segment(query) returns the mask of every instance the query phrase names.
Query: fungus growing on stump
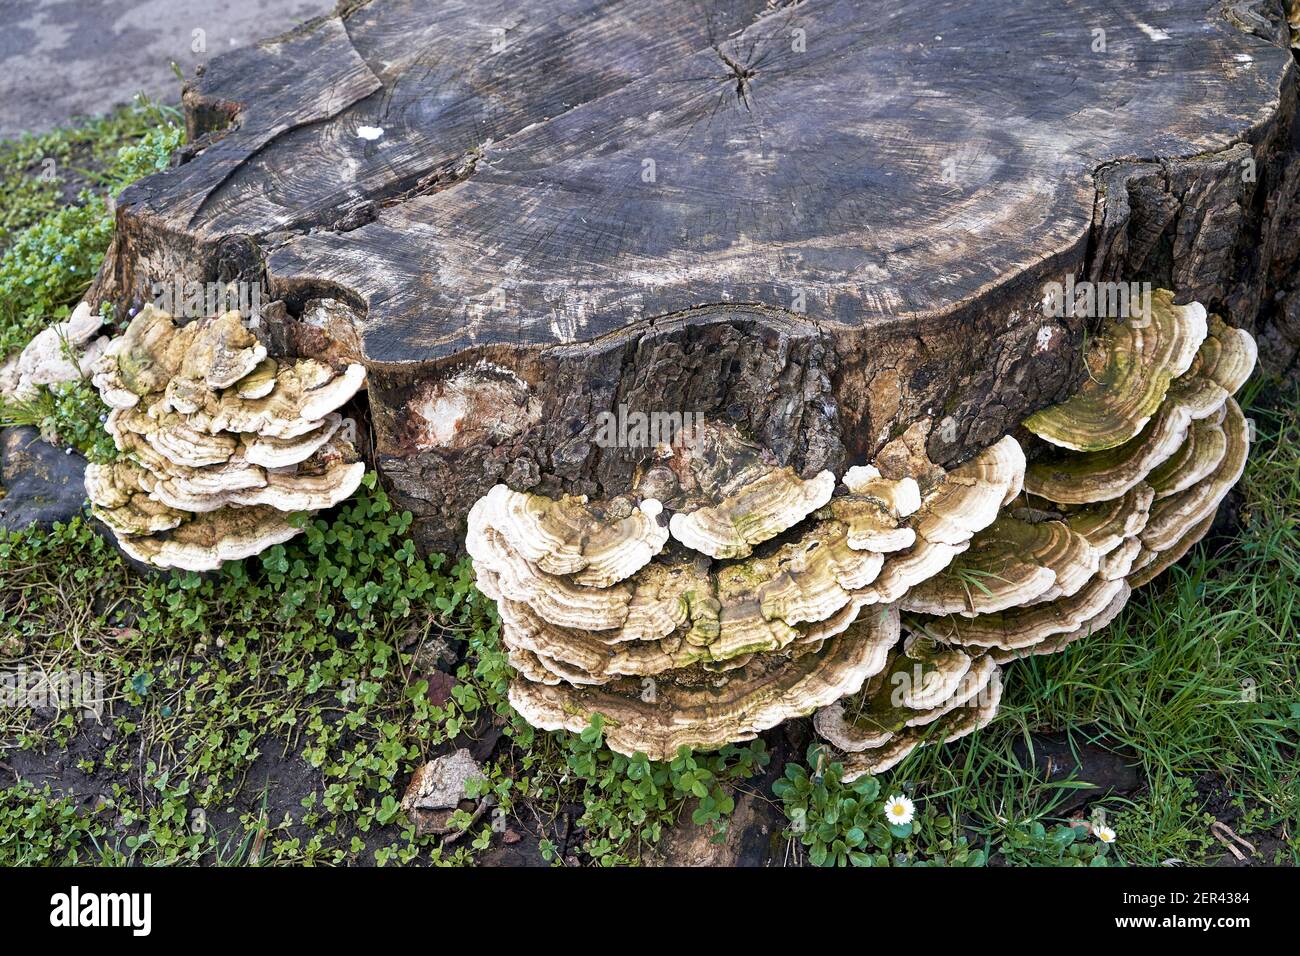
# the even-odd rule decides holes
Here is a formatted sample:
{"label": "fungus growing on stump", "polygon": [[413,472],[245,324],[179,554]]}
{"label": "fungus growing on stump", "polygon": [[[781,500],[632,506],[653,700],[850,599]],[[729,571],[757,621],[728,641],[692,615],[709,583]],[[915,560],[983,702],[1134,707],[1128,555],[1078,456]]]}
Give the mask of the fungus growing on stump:
{"label": "fungus growing on stump", "polygon": [[889,555],[868,593],[873,602],[893,603],[915,586],[944,570],[955,558],[969,547],[972,536],[992,524],[1002,507],[1016,496],[1022,487],[1025,465],[1024,453],[1014,438],[1007,436],[966,463],[945,474],[940,468],[927,475],[919,507],[908,519],[906,527],[914,533],[914,544]]}
{"label": "fungus growing on stump", "polygon": [[1101,554],[1086,539],[1061,520],[1031,522],[1005,514],[972,538],[971,546],[946,569],[913,587],[901,600],[902,609],[930,614],[958,614],[970,617],[1046,600],[1050,590],[1066,596],[1074,594],[1097,570]]}
{"label": "fungus growing on stump", "polygon": [[[805,714],[854,690],[881,668],[898,635],[893,595],[943,568],[1019,489],[1025,463],[1015,439],[1005,438],[955,470],[926,467],[924,488],[912,477],[889,479],[869,465],[848,470],[842,493],[833,496],[835,480],[821,475],[807,482],[769,464],[724,428],[709,426],[703,443],[673,451],[669,464],[681,476],[668,500],[685,508],[667,521],[657,498],[595,502],[571,497],[556,499],[495,487],[471,509],[467,542],[481,590],[499,603],[505,649],[517,672],[510,699],[525,717],[540,727],[580,729],[596,711],[605,715],[610,747],[670,757],[680,744],[714,747],[750,736],[787,716]],[[762,511],[762,520],[749,523],[737,509],[746,500]],[[750,486],[725,478],[728,466],[749,477]],[[682,528],[689,529],[668,542],[664,528]],[[627,555],[611,563],[604,554]]]}
{"label": "fungus growing on stump", "polygon": [[708,422],[679,437],[669,465],[675,472],[684,497],[668,525],[673,538],[691,549],[717,559],[746,558],[757,546],[792,528],[829,501],[837,483],[834,474],[826,470],[805,481],[791,467],[778,467],[770,454],[760,446],[743,438],[733,427]]}
{"label": "fungus growing on stump", "polygon": [[[950,569],[916,587],[900,604],[910,612],[904,626],[941,644],[985,651],[999,664],[1024,656],[1055,652],[1109,623],[1119,614],[1133,588],[1146,583],[1181,557],[1207,530],[1220,500],[1241,475],[1247,452],[1248,428],[1237,404],[1228,396],[1242,386],[1254,367],[1255,347],[1251,337],[1210,315],[1206,335],[1184,372],[1167,383],[1162,401],[1138,433],[1114,446],[1111,442],[1133,432],[1133,414],[1115,414],[1110,434],[1095,430],[1088,440],[1095,452],[1048,452],[1027,467],[1025,500],[1010,507],[992,528],[975,536],[972,546]],[[1012,528],[1026,539],[1025,521],[1038,528],[1063,528],[1086,542],[1096,558],[1072,565],[1073,585],[1060,582],[1036,593],[1034,547],[1006,545]],[[1090,358],[1101,368],[1115,369],[1132,351],[1128,334],[1102,338]],[[1094,383],[1085,387],[1093,410],[1117,411],[1133,404],[1098,393]],[[1152,376],[1135,372],[1113,378],[1119,388],[1152,381]],[[1043,413],[1039,421],[1064,421],[1074,399]],[[1103,346],[1114,346],[1121,356],[1104,354]],[[1169,301],[1166,293],[1157,293],[1156,306]]]}
{"label": "fungus growing on stump", "polygon": [[1023,425],[1051,444],[1079,452],[1099,451],[1115,447],[1135,437],[1159,409],[1173,380],[1187,372],[1207,333],[1206,312],[1201,304],[1173,305],[1173,294],[1161,289],[1152,296],[1148,307],[1131,317],[1108,320],[1100,334],[1093,339],[1084,357],[1087,374],[1080,388],[1069,400],[1029,416]]}
{"label": "fungus growing on stump", "polygon": [[149,305],[134,318],[122,336],[112,341],[94,367],[92,380],[111,409],[106,426],[121,457],[114,463],[88,465],[85,481],[93,512],[111,529],[127,555],[159,567],[198,571],[215,569],[226,561],[246,558],[293,537],[302,529],[292,514],[330,508],[355,492],[365,470],[337,408],[354,395],[365,379],[360,365],[339,371],[313,360],[277,363],[234,311],[178,326],[168,314]]}
{"label": "fungus growing on stump", "polygon": [[579,586],[606,587],[623,580],[644,566],[666,543],[670,534],[655,520],[663,508],[655,499],[646,499],[634,507],[622,500],[605,509],[590,505],[586,496],[567,496],[555,502],[541,496],[513,492],[503,485],[494,487],[486,500],[484,524],[498,528],[511,542],[516,542],[520,555],[547,573],[569,575]]}
{"label": "fungus growing on stump", "polygon": [[889,649],[899,637],[897,611],[886,609],[861,615],[851,627],[817,647],[798,654],[758,654],[736,669],[719,673],[695,665],[658,680],[625,679],[591,688],[562,681],[552,684],[516,679],[510,683],[509,703],[530,723],[544,730],[583,730],[597,712],[605,717],[605,743],[625,755],[641,751],[652,759],[671,759],[682,745],[695,749],[715,749],[727,743],[747,740],[791,717],[802,716],[853,692],[883,666]]}
{"label": "fungus growing on stump", "polygon": [[1241,477],[1249,451],[1249,426],[1235,400],[1230,398],[1226,402],[1223,429],[1227,446],[1224,455],[1213,472],[1186,489],[1160,499],[1152,507],[1150,519],[1140,536],[1142,546],[1129,575],[1129,581],[1135,587],[1147,583],[1177,561],[1209,530],[1219,503]]}
{"label": "fungus growing on stump", "polygon": [[[1083,504],[1114,499],[1143,481],[1176,456],[1192,456],[1195,449],[1186,447],[1190,432],[1194,439],[1207,437],[1205,427],[1195,434],[1192,424],[1219,416],[1229,396],[1239,390],[1255,367],[1256,347],[1249,333],[1228,327],[1218,316],[1210,316],[1198,348],[1184,372],[1167,385],[1163,401],[1134,437],[1124,439],[1132,430],[1133,419],[1117,413],[1111,420],[1111,433],[1098,432],[1087,439],[1100,450],[1088,452],[1049,451],[1028,464],[1024,486],[1030,493],[1061,504]],[[1128,340],[1123,336],[1100,336],[1094,345],[1094,351],[1111,345],[1131,360]],[[1068,402],[1039,414],[1057,424]],[[1162,485],[1173,477],[1167,469],[1155,477]],[[1097,398],[1098,404],[1113,411],[1125,404],[1117,401],[1107,405]],[[1121,360],[1113,357],[1103,363],[1109,368]],[[1163,301],[1164,293],[1157,292],[1154,302]],[[1160,314],[1155,303],[1152,312]]]}
{"label": "fungus growing on stump", "polygon": [[[1249,445],[1249,427],[1232,395],[1243,386],[1253,370],[1258,353],[1253,339],[1246,331],[1229,327],[1218,315],[1208,316],[1206,333],[1185,371],[1168,384],[1162,404],[1137,436],[1097,452],[1049,452],[1028,465],[1024,486],[1034,496],[1063,505],[1122,503],[1134,489],[1150,488],[1151,501],[1141,528],[1126,539],[1106,564],[1113,578],[1122,570],[1132,588],[1147,583],[1178,560],[1207,532],[1217,506],[1243,473]],[[1097,347],[1108,345],[1128,355],[1127,338],[1102,336]],[[1114,438],[1127,433],[1131,428],[1122,417],[1116,419]],[[1061,417],[1068,402],[1042,413],[1051,421]],[[1104,359],[1107,368],[1120,363],[1118,356]],[[1168,301],[1166,292],[1156,293],[1156,304]],[[1097,444],[1108,444],[1104,436],[1097,436]]]}
{"label": "fungus growing on stump", "polygon": [[[1094,576],[1113,582],[1183,547],[1200,523],[1157,552],[1129,532],[1100,546],[1069,509],[1113,500],[1148,484],[1170,508],[1161,524],[1171,533],[1201,505],[1186,496],[1214,473],[1213,397],[1225,384],[1184,363],[1217,335],[1204,310],[1158,293],[1144,329],[1126,319],[1089,331],[1091,374],[1066,404],[1083,317],[1048,313],[1039,290],[1062,279],[1185,276],[1188,293],[1267,335],[1282,366],[1295,358],[1292,140],[1295,62],[1279,18],[1250,4],[1130,0],[1121,54],[1100,71],[1088,44],[1060,42],[1115,7],[1102,0],[930,7],[842,2],[711,4],[705,18],[678,4],[518,0],[510,57],[415,57],[410,48],[449,49],[480,28],[478,7],[371,0],[209,65],[187,89],[188,160],[124,192],[112,249],[95,291],[122,303],[144,294],[162,264],[195,280],[238,272],[302,318],[287,323],[296,354],[363,363],[370,372],[377,467],[412,516],[416,543],[436,551],[459,546],[470,507],[496,484],[552,501],[535,520],[558,545],[552,559],[492,520],[469,529],[484,588],[512,603],[502,635],[522,670],[554,688],[607,675],[509,644],[515,626],[581,630],[616,645],[678,640],[709,655],[688,667],[732,670],[835,638],[947,568],[1017,497],[1018,483],[953,479],[998,442],[1028,416],[1051,449],[1033,448],[1026,486],[1099,553]],[[328,417],[313,407],[244,407],[316,388],[310,365],[290,380],[266,358],[214,407],[183,414],[194,433],[241,432],[240,452],[205,446],[186,461],[236,456],[262,468],[330,442]],[[752,446],[705,474],[600,440],[599,418],[625,406],[726,420]],[[130,406],[177,376],[182,361],[162,355],[106,377],[105,394]],[[132,437],[141,462],[199,444],[170,418]],[[919,507],[859,487],[850,465],[916,484]],[[794,57],[771,41],[792,29],[826,41]],[[917,157],[963,156],[941,175],[918,175]],[[1056,579],[1032,600],[1044,605],[1080,597]],[[833,544],[836,561],[798,552],[793,542]],[[588,542],[578,528],[632,518]],[[874,556],[845,570],[840,545]],[[1238,175],[1245,152],[1262,163],[1258,178]],[[743,97],[719,56],[745,74]],[[372,126],[386,130],[380,144],[353,135]],[[207,492],[166,485],[176,502]],[[769,574],[774,559],[793,569],[780,581]],[[399,109],[402,104],[453,103],[455,108]],[[656,180],[651,158],[673,156]]]}
{"label": "fungus growing on stump", "polygon": [[1089,352],[1092,375],[1080,395],[1037,415],[1031,425],[1056,441],[1029,465],[1017,440],[1007,435],[954,469],[929,462],[921,443],[845,472],[838,488],[827,472],[803,479],[727,427],[705,422],[691,441],[658,450],[633,493],[604,502],[571,496],[554,499],[497,485],[471,509],[467,542],[482,591],[499,603],[506,654],[516,670],[509,699],[525,718],[540,728],[577,730],[602,713],[611,748],[667,759],[682,745],[706,749],[749,738],[785,717],[816,711],[816,730],[839,751],[849,777],[887,770],[919,746],[962,737],[993,719],[1002,689],[1001,666],[1023,656],[1055,652],[1115,619],[1134,588],[1173,562],[1204,532],[1219,500],[1240,476],[1247,449],[1247,425],[1230,394],[1253,368],[1254,343],[1196,305],[1174,306],[1168,292],[1158,292],[1148,321],[1110,323]]}

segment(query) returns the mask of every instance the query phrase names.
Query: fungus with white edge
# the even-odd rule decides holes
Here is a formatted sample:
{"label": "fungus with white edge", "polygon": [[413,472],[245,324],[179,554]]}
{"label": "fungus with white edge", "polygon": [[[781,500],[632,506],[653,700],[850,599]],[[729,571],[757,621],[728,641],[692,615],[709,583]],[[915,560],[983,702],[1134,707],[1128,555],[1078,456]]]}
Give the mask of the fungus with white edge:
{"label": "fungus with white edge", "polygon": [[[1160,291],[1148,319],[1111,325],[1088,355],[1093,377],[1079,396],[1037,416],[1032,428],[1073,450],[1038,451],[1030,464],[1016,439],[1008,435],[957,467],[945,470],[924,458],[924,435],[913,430],[906,447],[845,471],[840,489],[828,471],[806,480],[727,426],[705,426],[697,445],[660,449],[637,493],[602,501],[576,496],[550,498],[497,485],[471,509],[467,544],[482,592],[499,603],[506,656],[516,671],[508,696],[522,717],[539,728],[580,730],[601,713],[612,749],[666,760],[680,747],[713,748],[749,738],[785,718],[816,711],[815,729],[837,749],[848,779],[890,769],[918,747],[959,738],[989,723],[1000,704],[1003,665],[1021,657],[1058,651],[1114,620],[1133,590],[1181,555],[1207,528],[1218,502],[1240,475],[1248,445],[1245,420],[1230,395],[1254,366],[1250,337]],[[900,610],[909,637],[900,644]]]}
{"label": "fungus with white edge", "polygon": [[302,531],[292,514],[331,507],[353,494],[366,470],[335,409],[354,394],[365,376],[359,365],[340,372],[310,359],[281,363],[267,357],[265,347],[234,311],[178,326],[167,313],[147,305],[96,362],[92,379],[112,409],[105,424],[121,457],[113,464],[87,466],[86,486],[94,514],[110,527],[126,554],[159,567],[203,571],[255,554]]}

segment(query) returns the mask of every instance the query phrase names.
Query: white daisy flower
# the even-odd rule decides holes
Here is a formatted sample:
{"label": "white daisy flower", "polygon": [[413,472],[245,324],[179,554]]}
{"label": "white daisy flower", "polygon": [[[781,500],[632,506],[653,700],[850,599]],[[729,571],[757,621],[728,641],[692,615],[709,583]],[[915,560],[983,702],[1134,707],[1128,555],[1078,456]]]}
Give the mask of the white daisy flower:
{"label": "white daisy flower", "polygon": [[1107,844],[1114,842],[1116,838],[1116,831],[1108,826],[1102,825],[1095,826],[1094,832],[1098,839]]}
{"label": "white daisy flower", "polygon": [[914,817],[914,803],[908,798],[901,795],[891,795],[885,803],[884,811],[886,818],[891,825],[904,826],[911,823]]}

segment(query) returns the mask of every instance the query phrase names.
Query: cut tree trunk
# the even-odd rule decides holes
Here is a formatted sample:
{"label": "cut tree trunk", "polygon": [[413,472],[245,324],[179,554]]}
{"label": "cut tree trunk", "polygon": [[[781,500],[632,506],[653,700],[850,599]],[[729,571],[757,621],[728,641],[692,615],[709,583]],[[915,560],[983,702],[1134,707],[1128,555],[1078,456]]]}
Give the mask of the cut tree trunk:
{"label": "cut tree trunk", "polygon": [[650,450],[596,441],[601,412],[688,413],[731,423],[805,474],[876,460],[905,434],[946,466],[987,446],[1078,384],[1084,320],[1044,314],[1044,284],[1057,280],[1150,281],[1258,333],[1266,366],[1293,366],[1300,335],[1295,68],[1282,0],[1001,0],[997,2],[673,0],[370,0],[209,64],[184,92],[192,143],[177,167],[135,185],[119,201],[117,240],[93,295],[139,305],[158,281],[259,282],[276,339],[297,353],[357,358],[367,366],[378,466],[427,547],[459,548],[467,508],[491,486],[609,496],[626,492]]}

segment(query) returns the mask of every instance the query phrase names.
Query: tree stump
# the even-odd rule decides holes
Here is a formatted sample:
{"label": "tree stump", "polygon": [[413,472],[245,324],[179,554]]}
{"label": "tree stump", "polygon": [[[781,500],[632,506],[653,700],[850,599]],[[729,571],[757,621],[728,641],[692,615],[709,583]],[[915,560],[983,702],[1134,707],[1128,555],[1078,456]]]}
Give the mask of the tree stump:
{"label": "tree stump", "polygon": [[430,3],[419,0],[345,0],[334,15],[211,62],[184,91],[191,142],[176,167],[133,186],[119,200],[117,240],[91,297],[138,305],[174,279],[257,283],[276,339],[294,353],[359,360],[367,367],[378,466],[426,547],[459,549],[469,505],[500,481],[522,491],[622,494],[654,449],[630,440],[601,440],[600,428],[634,413],[690,414],[729,424],[805,475],[883,459],[904,445],[947,467],[992,444],[1035,410],[1065,398],[1077,384],[1087,316],[1048,314],[1047,283],[1149,281],[1257,333],[1266,366],[1290,368],[1300,341],[1295,66],[1281,0],[1091,0],[960,2],[553,0]]}

